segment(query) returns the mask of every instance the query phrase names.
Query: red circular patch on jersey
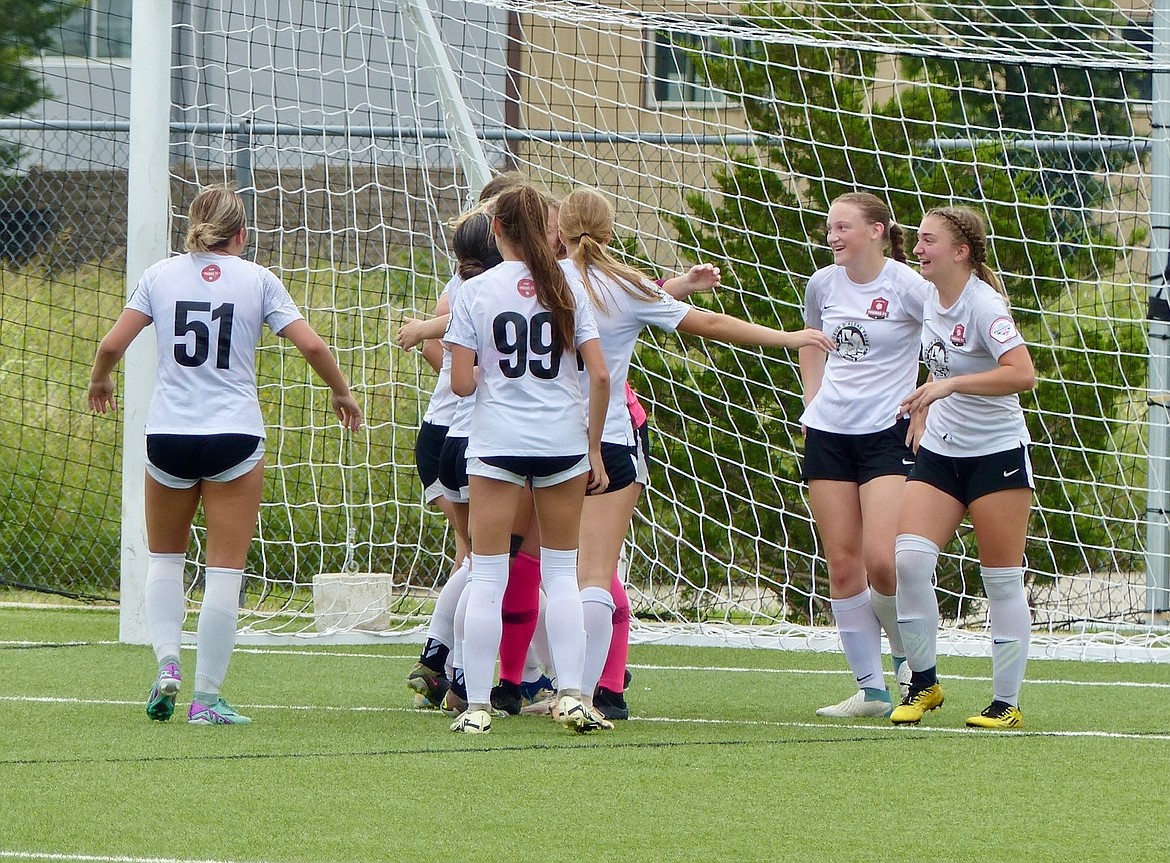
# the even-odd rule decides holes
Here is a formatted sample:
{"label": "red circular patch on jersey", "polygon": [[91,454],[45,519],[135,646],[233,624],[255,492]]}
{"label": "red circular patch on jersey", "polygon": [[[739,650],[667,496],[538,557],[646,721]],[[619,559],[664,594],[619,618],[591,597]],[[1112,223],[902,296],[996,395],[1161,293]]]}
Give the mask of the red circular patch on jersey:
{"label": "red circular patch on jersey", "polygon": [[201,277],[207,282],[215,282],[221,277],[221,270],[219,266],[214,264],[210,264],[201,269]]}
{"label": "red circular patch on jersey", "polygon": [[525,278],[518,281],[516,287],[519,294],[526,298],[533,298],[536,294],[536,285],[533,279]]}

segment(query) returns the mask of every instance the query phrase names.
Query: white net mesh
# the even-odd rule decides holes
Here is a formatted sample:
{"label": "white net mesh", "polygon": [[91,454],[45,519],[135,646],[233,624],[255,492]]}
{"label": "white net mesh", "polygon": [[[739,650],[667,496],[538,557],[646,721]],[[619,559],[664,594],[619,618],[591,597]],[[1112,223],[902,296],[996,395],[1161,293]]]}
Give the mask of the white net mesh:
{"label": "white net mesh", "polygon": [[[1106,3],[976,4],[887,3],[729,4],[701,2],[444,2],[432,7],[462,92],[461,105],[442,100],[414,29],[396,6],[375,0],[295,4],[226,2],[178,23],[175,114],[190,126],[174,139],[176,224],[198,184],[242,175],[255,193],[258,261],[274,268],[337,354],[369,411],[369,430],[345,439],[325,411],[326,395],[297,357],[272,344],[260,363],[270,435],[268,491],[248,584],[246,628],[256,634],[414,633],[451,563],[442,517],[422,507],[412,456],[414,434],[434,378],[424,363],[391,347],[391,332],[404,314],[428,313],[450,269],[445,222],[467,198],[470,185],[445,132],[461,116],[478,130],[494,169],[515,167],[555,193],[580,182],[602,188],[617,200],[620,249],[656,276],[705,260],[722,267],[724,287],[698,302],[764,323],[798,327],[805,280],[826,258],[821,232],[828,200],[856,187],[882,195],[908,227],[931,205],[964,203],[985,213],[992,228],[993,264],[1003,276],[1043,381],[1025,400],[1039,489],[1028,549],[1030,589],[1040,652],[1160,659],[1170,647],[1167,627],[1149,615],[1164,594],[1148,591],[1146,571],[1146,303],[1150,222],[1149,109],[1151,75],[1151,9]],[[640,637],[705,638],[827,646],[827,581],[798,468],[800,399],[794,357],[651,335],[640,348],[632,381],[651,416],[656,460],[628,550],[628,576]],[[972,536],[961,529],[938,574],[949,641],[977,651],[985,621]]]}

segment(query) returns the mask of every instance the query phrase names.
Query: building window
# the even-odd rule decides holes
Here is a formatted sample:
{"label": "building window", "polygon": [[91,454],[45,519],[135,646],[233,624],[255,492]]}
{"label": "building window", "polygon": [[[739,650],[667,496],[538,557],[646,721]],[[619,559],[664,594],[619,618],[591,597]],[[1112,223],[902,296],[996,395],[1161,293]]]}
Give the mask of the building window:
{"label": "building window", "polygon": [[[1152,74],[1148,71],[1127,70],[1123,72],[1127,92],[1131,98],[1149,105],[1152,101]],[[1122,31],[1127,41],[1142,52],[1147,60],[1150,56],[1153,48],[1153,21],[1133,22]]]}
{"label": "building window", "polygon": [[130,55],[131,15],[133,0],[89,0],[62,23],[58,35],[55,53],[68,57],[95,59],[128,59]]}
{"label": "building window", "polygon": [[649,44],[649,89],[652,103],[661,106],[676,106],[691,105],[714,108],[728,103],[726,94],[711,87],[709,74],[704,58],[708,52],[721,53],[720,45],[713,37],[659,30],[654,32]]}

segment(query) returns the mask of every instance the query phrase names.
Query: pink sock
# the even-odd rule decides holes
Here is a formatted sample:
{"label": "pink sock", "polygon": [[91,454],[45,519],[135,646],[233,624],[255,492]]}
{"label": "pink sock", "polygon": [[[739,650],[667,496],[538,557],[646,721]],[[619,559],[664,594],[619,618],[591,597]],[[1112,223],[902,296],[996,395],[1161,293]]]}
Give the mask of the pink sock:
{"label": "pink sock", "polygon": [[616,608],[613,614],[613,634],[607,659],[598,686],[619,694],[625,690],[625,675],[628,656],[631,611],[627,593],[616,570],[615,571],[610,590]]}
{"label": "pink sock", "polygon": [[536,627],[539,614],[540,566],[539,560],[519,551],[511,562],[508,583],[502,602],[503,633],[500,648],[500,679],[519,684],[522,680],[529,647]]}

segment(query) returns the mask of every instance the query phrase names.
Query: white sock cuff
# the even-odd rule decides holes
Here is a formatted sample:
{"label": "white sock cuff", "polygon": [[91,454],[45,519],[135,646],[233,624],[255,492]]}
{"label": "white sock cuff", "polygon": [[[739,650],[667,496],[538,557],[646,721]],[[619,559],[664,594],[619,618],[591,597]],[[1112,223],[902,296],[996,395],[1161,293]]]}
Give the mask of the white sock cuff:
{"label": "white sock cuff", "polygon": [[577,563],[578,549],[552,549],[540,546],[540,561],[542,569],[546,566],[563,566],[576,568]]}
{"label": "white sock cuff", "polygon": [[1014,600],[1018,597],[1024,597],[1023,572],[1023,567],[981,567],[981,575],[984,586],[984,591],[989,600]]}
{"label": "white sock cuff", "polygon": [[940,554],[940,547],[930,540],[922,536],[911,534],[900,534],[896,537],[895,546],[895,552],[910,551],[922,552],[935,555],[936,556]]}
{"label": "white sock cuff", "polygon": [[605,606],[611,614],[616,610],[616,605],[610,592],[604,588],[597,586],[588,586],[580,591],[580,594],[582,603],[596,603]]}
{"label": "white sock cuff", "polygon": [[237,568],[217,567],[207,566],[205,572],[205,577],[213,577],[211,576],[221,577],[226,576],[235,578],[242,577],[244,573],[243,568]]}
{"label": "white sock cuff", "polygon": [[506,584],[509,561],[509,555],[505,553],[496,555],[481,555],[472,553],[470,560],[470,567],[468,573],[468,583],[479,581],[498,581]]}
{"label": "white sock cuff", "polygon": [[1024,569],[1022,566],[1014,567],[989,567],[981,566],[980,570],[983,581],[1012,581],[1018,579],[1022,580],[1024,573]]}
{"label": "white sock cuff", "polygon": [[186,556],[185,553],[163,553],[149,552],[149,558],[151,561],[166,562],[171,562],[179,559],[185,563]]}
{"label": "white sock cuff", "polygon": [[831,599],[830,603],[834,613],[845,612],[864,607],[871,604],[871,600],[869,590],[867,589],[852,597],[841,599]]}

